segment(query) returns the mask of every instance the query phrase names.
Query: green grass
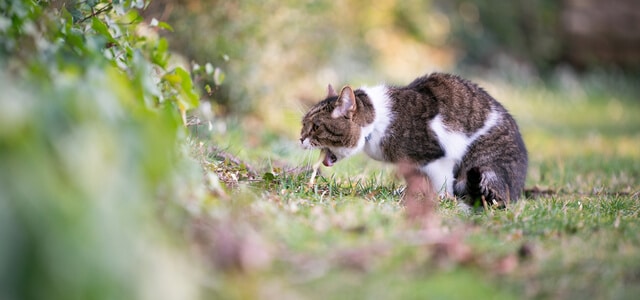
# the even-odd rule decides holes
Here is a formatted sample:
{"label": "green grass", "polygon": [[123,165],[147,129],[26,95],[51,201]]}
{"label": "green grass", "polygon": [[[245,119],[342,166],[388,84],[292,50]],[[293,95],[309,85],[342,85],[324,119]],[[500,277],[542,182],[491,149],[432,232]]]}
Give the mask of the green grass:
{"label": "green grass", "polygon": [[[304,152],[298,148],[294,134],[287,135],[243,129],[240,122],[227,131],[214,133],[210,141],[253,166],[256,172],[251,180],[245,169],[225,160],[208,158],[208,171],[237,172],[237,179],[222,197],[214,197],[199,204],[199,209],[209,222],[226,225],[226,234],[213,234],[204,246],[205,259],[238,261],[235,266],[213,265],[207,278],[209,294],[223,298],[343,299],[547,299],[632,299],[640,293],[640,123],[640,101],[632,83],[588,78],[568,91],[558,87],[503,85],[490,88],[519,121],[530,155],[527,189],[544,190],[503,210],[488,210],[466,214],[450,201],[441,201],[437,211],[440,222],[439,232],[450,238],[450,248],[442,254],[440,243],[420,227],[406,219],[400,200],[403,184],[396,176],[392,167],[370,161],[361,154],[324,170],[314,187],[307,187],[310,165],[319,154]],[[223,245],[232,245],[238,254],[224,254]]]}

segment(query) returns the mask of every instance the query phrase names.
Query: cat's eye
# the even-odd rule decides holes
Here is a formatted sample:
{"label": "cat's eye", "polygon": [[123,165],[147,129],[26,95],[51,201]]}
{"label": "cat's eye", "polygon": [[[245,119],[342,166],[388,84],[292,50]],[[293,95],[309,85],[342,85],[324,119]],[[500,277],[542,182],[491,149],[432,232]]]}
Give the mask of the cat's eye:
{"label": "cat's eye", "polygon": [[316,131],[317,130],[319,126],[317,124],[313,123],[312,126],[311,130],[314,131]]}

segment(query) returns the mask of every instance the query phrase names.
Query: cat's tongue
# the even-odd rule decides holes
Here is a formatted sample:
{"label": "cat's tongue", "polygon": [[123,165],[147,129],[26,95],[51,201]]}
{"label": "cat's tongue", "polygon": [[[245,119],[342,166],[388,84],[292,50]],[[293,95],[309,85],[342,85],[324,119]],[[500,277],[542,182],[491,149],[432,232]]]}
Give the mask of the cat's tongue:
{"label": "cat's tongue", "polygon": [[324,166],[329,167],[330,167],[337,161],[337,157],[329,150],[328,149],[324,149],[323,151],[324,153],[324,157],[323,162]]}

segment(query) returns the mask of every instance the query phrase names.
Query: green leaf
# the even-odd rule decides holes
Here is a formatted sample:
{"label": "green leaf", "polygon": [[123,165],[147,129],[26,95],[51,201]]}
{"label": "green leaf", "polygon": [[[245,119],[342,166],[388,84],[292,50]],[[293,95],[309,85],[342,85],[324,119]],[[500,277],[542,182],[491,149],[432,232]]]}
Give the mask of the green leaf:
{"label": "green leaf", "polygon": [[178,94],[176,98],[181,113],[187,110],[198,106],[199,102],[199,96],[195,91],[193,87],[193,83],[189,72],[178,66],[173,72],[165,74],[162,78],[171,85],[175,90]]}
{"label": "green leaf", "polygon": [[115,40],[111,34],[109,30],[107,25],[100,20],[99,18],[93,16],[92,21],[92,28],[100,35],[106,38],[108,42],[115,42]]}
{"label": "green leaf", "polygon": [[157,26],[160,28],[173,32],[174,30],[172,26],[165,22],[158,22]]}
{"label": "green leaf", "polygon": [[138,14],[137,10],[130,10],[123,16],[122,21],[124,23],[137,24],[141,22],[144,19]]}
{"label": "green leaf", "polygon": [[163,76],[163,80],[164,80],[172,85],[174,85],[179,84],[181,80],[180,76],[177,75],[173,73],[168,73]]}
{"label": "green leaf", "polygon": [[62,20],[64,20],[66,24],[72,24],[73,22],[73,16],[66,6],[62,8],[60,16]]}
{"label": "green leaf", "polygon": [[71,28],[67,32],[63,33],[64,38],[67,45],[71,46],[72,49],[76,51],[84,52],[86,48],[86,44],[85,42],[83,33],[79,30],[75,28]]}
{"label": "green leaf", "polygon": [[176,74],[181,78],[181,95],[183,99],[187,104],[186,109],[189,109],[197,106],[199,102],[199,97],[195,92],[193,87],[193,83],[189,72],[180,67],[175,69]]}
{"label": "green leaf", "polygon": [[166,68],[170,55],[169,51],[168,50],[168,43],[166,39],[164,38],[160,38],[157,43],[156,46],[152,52],[151,57],[151,61],[155,64],[163,68],[163,69]]}
{"label": "green leaf", "polygon": [[267,172],[263,174],[262,179],[267,182],[269,182],[273,181],[276,177],[277,176],[273,174],[275,173],[269,172]]}
{"label": "green leaf", "polygon": [[66,4],[65,7],[70,14],[72,15],[74,23],[79,21],[83,19],[84,17],[81,11],[76,7],[72,4]]}

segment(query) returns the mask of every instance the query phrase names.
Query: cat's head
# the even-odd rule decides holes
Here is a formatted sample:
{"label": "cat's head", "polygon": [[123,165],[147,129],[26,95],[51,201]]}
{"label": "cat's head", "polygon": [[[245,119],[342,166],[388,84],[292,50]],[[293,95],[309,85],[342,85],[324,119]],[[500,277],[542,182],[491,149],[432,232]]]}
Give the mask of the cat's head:
{"label": "cat's head", "polygon": [[363,125],[363,120],[358,111],[358,107],[355,94],[351,87],[345,86],[338,95],[333,88],[329,85],[328,90],[328,94],[326,98],[311,108],[303,118],[300,142],[305,149],[321,149],[324,155],[323,164],[326,166],[331,166],[336,162],[357,152],[364,146],[364,139],[361,135]]}

